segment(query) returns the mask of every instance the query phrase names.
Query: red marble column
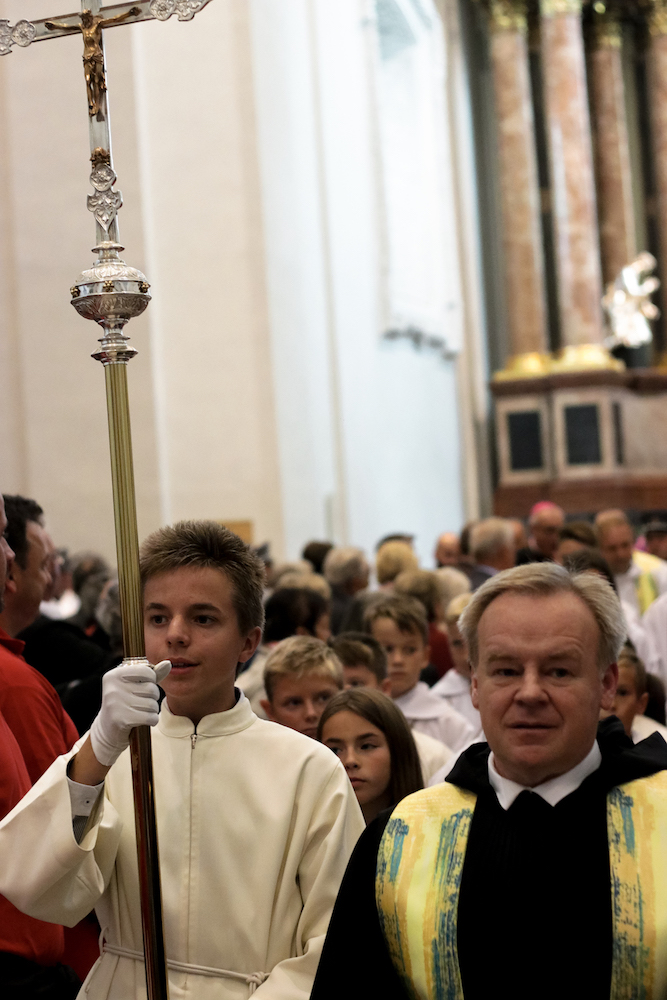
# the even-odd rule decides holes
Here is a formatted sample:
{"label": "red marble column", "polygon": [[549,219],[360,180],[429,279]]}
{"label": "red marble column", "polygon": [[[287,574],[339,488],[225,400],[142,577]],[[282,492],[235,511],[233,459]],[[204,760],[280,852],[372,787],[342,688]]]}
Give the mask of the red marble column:
{"label": "red marble column", "polygon": [[[655,173],[657,192],[657,217],[659,236],[659,271],[664,297],[667,286],[667,0],[652,0],[649,10],[650,43],[649,56],[649,94],[652,130],[653,150],[653,166]],[[667,368],[667,355],[663,355],[659,365]]]}
{"label": "red marble column", "polygon": [[504,370],[496,377],[513,377],[539,374],[548,370],[544,273],[539,188],[527,41],[526,0],[490,0],[489,7],[491,38],[491,54],[498,128],[498,148],[502,213],[505,284],[511,355]]}
{"label": "red marble column", "polygon": [[595,138],[595,151],[602,272],[605,284],[614,280],[623,268],[637,257],[636,219],[633,192],[621,49],[622,41],[621,27],[616,13],[608,6],[606,13],[594,15],[595,20],[590,58],[590,72]]}
{"label": "red marble column", "polygon": [[603,295],[593,159],[581,17],[582,0],[540,0],[542,44],[542,61],[550,158],[562,345],[555,366],[555,370],[618,367],[601,344],[604,338],[601,299]]}

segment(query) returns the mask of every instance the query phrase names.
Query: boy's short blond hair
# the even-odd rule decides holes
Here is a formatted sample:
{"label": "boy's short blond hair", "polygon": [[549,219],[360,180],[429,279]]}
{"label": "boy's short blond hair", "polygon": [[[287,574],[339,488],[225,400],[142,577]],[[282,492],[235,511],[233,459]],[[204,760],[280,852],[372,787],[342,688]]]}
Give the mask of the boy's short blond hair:
{"label": "boy's short blond hair", "polygon": [[418,560],[412,548],[406,541],[387,541],[379,548],[376,555],[376,576],[380,585],[392,582],[401,572],[418,569]]}
{"label": "boy's short blond hair", "polygon": [[315,675],[331,680],[341,691],[343,687],[343,669],[340,659],[327,644],[316,638],[309,636],[292,636],[279,643],[266,660],[264,671],[264,684],[268,700],[272,702],[275,691],[276,681],[281,675],[296,678]]}
{"label": "boy's short blond hair", "polygon": [[448,605],[445,614],[445,622],[447,626],[453,626],[457,624],[461,615],[472,599],[472,593],[467,593],[456,596]]}

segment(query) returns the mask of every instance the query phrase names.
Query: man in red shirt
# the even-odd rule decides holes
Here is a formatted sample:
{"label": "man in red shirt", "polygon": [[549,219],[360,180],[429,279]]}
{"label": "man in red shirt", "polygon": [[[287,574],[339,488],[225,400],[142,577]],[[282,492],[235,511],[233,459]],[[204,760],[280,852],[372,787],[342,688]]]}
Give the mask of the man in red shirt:
{"label": "man in red shirt", "polygon": [[4,607],[0,614],[0,710],[18,742],[32,783],[36,781],[59,755],[67,752],[78,738],[78,733],[51,684],[21,656],[25,644],[16,638],[17,634],[37,617],[40,603],[51,582],[51,549],[47,535],[40,521],[43,513],[39,504],[21,497],[4,496],[7,525],[7,540],[15,554],[7,574],[4,596]]}
{"label": "man in red shirt", "polygon": [[[22,591],[30,602],[39,583],[31,569],[33,562],[29,559],[16,572],[14,552],[7,539],[8,524],[3,499],[0,495],[0,816],[4,816],[12,809],[55,758],[69,749],[78,735],[51,685],[19,656],[24,644],[12,638],[1,623],[16,620],[17,597]],[[4,1000],[68,1000],[76,996],[80,983],[70,968],[59,964],[64,952],[64,932],[62,927],[31,918],[18,911],[8,900],[0,895],[0,993]],[[7,616],[6,597],[15,610]],[[33,557],[41,551],[37,544]],[[44,587],[50,578],[47,571]]]}

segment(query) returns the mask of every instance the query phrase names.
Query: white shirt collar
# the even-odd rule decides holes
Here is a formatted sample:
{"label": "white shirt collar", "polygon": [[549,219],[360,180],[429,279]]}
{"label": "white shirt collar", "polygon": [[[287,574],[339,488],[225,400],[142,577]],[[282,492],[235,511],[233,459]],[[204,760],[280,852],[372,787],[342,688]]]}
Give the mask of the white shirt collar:
{"label": "white shirt collar", "polygon": [[540,795],[549,805],[554,806],[569,794],[576,790],[587,777],[599,768],[601,761],[601,753],[596,740],[592,748],[583,760],[571,770],[530,789],[500,775],[497,771],[494,764],[494,755],[491,751],[488,760],[488,770],[489,780],[496,793],[499,803],[504,810],[508,810],[520,793],[526,789]]}
{"label": "white shirt collar", "polygon": [[615,579],[619,582],[623,583],[627,580],[634,580],[641,576],[642,572],[640,566],[633,560],[625,573],[619,574],[615,574]]}

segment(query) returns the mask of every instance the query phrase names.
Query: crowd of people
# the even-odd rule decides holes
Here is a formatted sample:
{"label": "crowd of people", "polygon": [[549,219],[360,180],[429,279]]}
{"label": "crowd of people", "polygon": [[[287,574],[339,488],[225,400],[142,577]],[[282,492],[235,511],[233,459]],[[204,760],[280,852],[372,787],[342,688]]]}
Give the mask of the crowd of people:
{"label": "crowd of people", "polygon": [[[618,906],[601,887],[616,871],[600,840],[614,838],[612,819],[600,826],[614,789],[657,779],[667,767],[665,684],[667,680],[667,511],[646,515],[637,529],[622,510],[602,510],[591,520],[571,520],[552,502],[537,503],[526,520],[488,517],[436,539],[432,566],[423,568],[407,533],[382,538],[372,556],[358,548],[311,540],[298,561],[276,565],[214,522],[185,522],[152,534],[141,549],[147,664],[124,663],[117,580],[106,560],[91,551],[72,556],[53,543],[42,508],[32,499],[5,495],[0,508],[0,887],[0,979],[4,998],[69,1000],[83,982],[90,998],[141,997],[145,988],[128,742],[134,725],[152,725],[169,973],[175,995],[222,998],[257,994],[279,1000],[349,996],[486,998],[505,974],[518,997],[534,996],[541,963],[561,954],[552,939],[572,900],[553,902],[561,884],[592,895],[571,922],[587,932],[590,953],[567,932],[569,955],[539,996],[608,997],[627,956],[618,958]],[[635,956],[632,988],[613,997],[661,997],[667,969]],[[535,952],[517,979],[504,965],[511,935],[525,932]],[[483,964],[475,958],[478,912],[505,924]],[[592,826],[581,850],[557,844],[579,809]],[[358,975],[344,942],[352,931],[368,951]],[[641,919],[667,917],[667,900],[657,893]],[[523,816],[527,793],[553,810]],[[647,891],[652,866],[646,859],[633,892]],[[530,840],[537,831],[559,856],[555,859]],[[566,980],[585,961],[580,988]],[[427,959],[416,940],[431,942]]]}

